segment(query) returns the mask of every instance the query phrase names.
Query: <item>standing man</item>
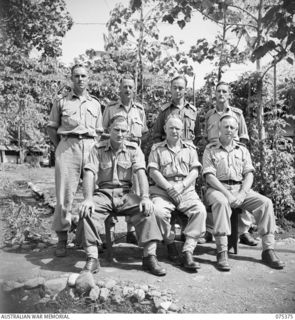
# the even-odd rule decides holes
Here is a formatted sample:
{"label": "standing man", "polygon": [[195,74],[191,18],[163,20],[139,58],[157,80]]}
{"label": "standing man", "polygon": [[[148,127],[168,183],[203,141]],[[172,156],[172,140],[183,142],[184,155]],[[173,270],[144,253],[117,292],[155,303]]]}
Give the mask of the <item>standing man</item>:
{"label": "standing man", "polygon": [[[128,126],[128,134],[127,138],[129,141],[136,142],[140,147],[142,137],[148,130],[146,122],[146,118],[145,111],[143,107],[140,103],[134,101],[135,85],[134,79],[129,75],[124,75],[120,82],[120,101],[110,104],[105,110],[103,114],[103,126],[105,133],[108,133],[109,126],[111,121],[114,116],[121,115],[127,118]],[[126,239],[127,243],[137,244],[137,240],[135,235],[134,228],[129,221],[129,217],[126,217],[127,227],[127,235]],[[135,190],[134,191],[138,193],[138,182],[135,180],[133,185]]]}
{"label": "standing man", "polygon": [[167,246],[169,259],[173,261],[178,260],[178,252],[174,241],[175,235],[171,228],[170,220],[171,216],[171,212],[175,210],[188,217],[188,222],[185,228],[184,233],[186,239],[182,251],[182,265],[187,269],[196,269],[200,268],[199,263],[195,262],[193,258],[193,253],[199,237],[205,232],[206,210],[195,190],[195,183],[198,176],[201,165],[198,160],[196,149],[192,142],[181,139],[183,128],[183,121],[176,115],[170,115],[164,127],[166,138],[164,141],[153,145],[149,158],[149,162],[148,166],[151,179],[155,182],[155,185],[150,187],[150,191],[153,202],[155,206],[157,220],[165,242]]}
{"label": "standing man", "polygon": [[[216,107],[208,111],[205,117],[205,126],[204,135],[207,139],[208,143],[217,142],[219,141],[219,122],[221,117],[225,114],[232,115],[237,118],[238,122],[238,129],[234,138],[236,141],[240,141],[245,144],[247,144],[249,140],[248,132],[245,120],[241,109],[229,106],[230,95],[230,91],[229,86],[226,82],[219,82],[216,87]],[[239,224],[240,242],[247,245],[251,246],[255,246],[259,243],[252,236],[248,231],[252,224],[252,218],[250,213],[244,211],[239,217]],[[206,239],[210,241],[212,237],[210,231],[212,231],[212,223],[213,223],[211,214],[209,212],[207,220],[207,227],[208,231],[205,236],[201,241],[206,243]]]}
{"label": "standing man", "polygon": [[[161,241],[162,237],[154,214],[154,207],[152,202],[149,198],[149,187],[147,177],[145,171],[145,161],[143,153],[136,143],[130,142],[126,139],[128,132],[128,124],[125,117],[119,115],[112,118],[109,129],[110,139],[101,142],[95,145],[90,154],[89,160],[84,169],[84,173],[83,190],[85,199],[81,206],[80,213],[80,219],[78,227],[78,238],[82,240],[82,245],[86,252],[87,258],[84,271],[96,272],[99,267],[97,245],[101,242],[98,233],[96,222],[101,216],[105,216],[112,212],[118,212],[128,214],[130,217],[131,223],[135,225],[135,229],[139,244],[144,248],[143,253],[143,269],[148,270],[153,274],[158,276],[162,276],[166,274],[166,270],[159,265],[156,256],[157,241]],[[133,172],[137,176],[139,183],[140,195],[129,192],[132,186],[132,176]],[[97,174],[97,189],[93,193],[94,187],[94,178]]]}
{"label": "standing man", "polygon": [[209,187],[206,192],[206,198],[212,209],[214,227],[213,232],[216,241],[217,253],[217,268],[223,271],[229,271],[230,267],[228,260],[228,249],[227,236],[231,234],[231,230],[230,219],[232,212],[231,208],[235,208],[239,207],[248,211],[253,214],[258,225],[258,232],[262,238],[262,261],[272,268],[279,269],[284,268],[284,264],[276,255],[274,251],[274,244],[275,220],[272,202],[270,199],[252,190],[254,168],[250,157],[250,153],[244,145],[234,139],[237,133],[239,126],[239,120],[232,115],[225,114],[221,117],[219,122],[220,136],[219,141],[207,145],[203,157],[203,174]]}
{"label": "standing man", "polygon": [[164,126],[168,116],[171,114],[177,114],[183,122],[182,139],[187,140],[194,141],[196,134],[196,129],[197,109],[192,105],[188,103],[185,99],[186,90],[187,86],[187,81],[185,77],[181,76],[178,76],[171,80],[171,91],[172,101],[164,105],[161,110],[154,125],[152,137],[154,143],[162,142],[165,138],[165,133]]}
{"label": "standing man", "polygon": [[55,253],[57,257],[66,257],[67,234],[71,226],[71,212],[73,200],[87,159],[91,148],[95,143],[95,138],[99,136],[103,130],[102,123],[101,107],[98,101],[87,92],[88,78],[88,73],[85,67],[80,64],[75,64],[71,70],[72,90],[66,95],[54,103],[50,115],[47,130],[51,140],[56,148],[55,159],[55,165],[56,205],[52,229],[56,231],[58,238],[58,243]]}

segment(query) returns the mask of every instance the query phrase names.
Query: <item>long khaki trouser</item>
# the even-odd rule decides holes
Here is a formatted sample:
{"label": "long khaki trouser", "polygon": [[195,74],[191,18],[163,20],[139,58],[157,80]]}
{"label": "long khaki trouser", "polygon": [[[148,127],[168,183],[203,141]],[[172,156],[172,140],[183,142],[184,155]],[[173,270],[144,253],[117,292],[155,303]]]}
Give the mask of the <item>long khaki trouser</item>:
{"label": "long khaki trouser", "polygon": [[[258,227],[258,232],[262,237],[262,242],[263,250],[270,249],[274,249],[275,220],[272,202],[270,199],[252,190],[250,190],[240,208],[244,209],[250,212],[254,217]],[[219,191],[212,188],[208,188],[206,195],[207,202],[211,207],[214,222],[213,235],[217,237],[231,235],[231,226],[230,219],[232,212],[228,199]],[[229,186],[225,184],[223,185],[235,195],[239,192],[241,185]],[[227,244],[227,239],[225,245]]]}
{"label": "long khaki trouser", "polygon": [[68,231],[71,226],[71,211],[74,198],[85,165],[91,149],[95,142],[95,139],[79,139],[72,137],[63,137],[58,145],[56,152],[55,175],[56,199],[56,204],[52,229],[58,233],[62,231]]}

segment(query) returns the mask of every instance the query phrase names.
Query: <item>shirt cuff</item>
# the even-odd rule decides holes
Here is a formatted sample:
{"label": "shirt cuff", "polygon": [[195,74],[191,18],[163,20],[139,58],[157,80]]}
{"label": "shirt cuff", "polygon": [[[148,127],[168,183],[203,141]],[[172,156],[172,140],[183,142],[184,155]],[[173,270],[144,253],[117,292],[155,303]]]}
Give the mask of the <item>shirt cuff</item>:
{"label": "shirt cuff", "polygon": [[98,171],[96,166],[94,164],[90,163],[89,163],[84,166],[84,170],[89,170],[93,172],[94,174],[95,175],[96,175]]}
{"label": "shirt cuff", "polygon": [[203,176],[205,176],[207,174],[214,174],[212,175],[216,176],[216,170],[210,169],[211,168],[207,168],[203,170],[202,175]]}

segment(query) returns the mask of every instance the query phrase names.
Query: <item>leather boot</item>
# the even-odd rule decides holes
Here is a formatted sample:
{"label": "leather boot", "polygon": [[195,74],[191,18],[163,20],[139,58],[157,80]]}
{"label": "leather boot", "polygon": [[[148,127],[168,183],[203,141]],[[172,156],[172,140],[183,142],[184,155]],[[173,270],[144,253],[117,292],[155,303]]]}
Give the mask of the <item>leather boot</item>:
{"label": "leather boot", "polygon": [[159,264],[156,256],[154,255],[148,255],[147,257],[143,257],[143,261],[142,266],[143,270],[147,270],[151,273],[157,276],[162,276],[166,275],[166,270],[162,267]]}
{"label": "leather boot", "polygon": [[279,260],[278,256],[275,253],[273,249],[268,249],[262,252],[262,261],[270,267],[276,269],[282,269],[285,267],[285,263],[283,261]]}
{"label": "leather boot", "polygon": [[131,244],[138,245],[138,243],[135,232],[133,231],[129,231],[131,232],[127,232],[126,241],[126,242]]}
{"label": "leather boot", "polygon": [[228,253],[227,251],[223,251],[218,253],[217,254],[217,268],[222,271],[230,271],[230,266],[228,260]]}
{"label": "leather boot", "polygon": [[248,233],[245,233],[241,235],[240,236],[240,243],[243,244],[250,246],[256,246],[258,245],[258,241],[255,239],[254,238],[251,234],[247,232]]}
{"label": "leather boot", "polygon": [[55,250],[55,256],[58,257],[65,257],[67,255],[66,244],[67,246],[67,241],[63,240],[59,240],[57,244],[57,246]]}
{"label": "leather boot", "polygon": [[169,260],[173,262],[174,262],[178,261],[179,257],[179,254],[177,249],[176,244],[175,242],[172,243],[167,245],[168,257]]}
{"label": "leather boot", "polygon": [[91,257],[89,257],[88,259],[87,257],[86,263],[84,267],[81,272],[88,272],[95,273],[99,272],[100,266],[99,260]]}
{"label": "leather boot", "polygon": [[184,268],[192,270],[199,269],[200,269],[200,265],[199,263],[194,261],[192,252],[186,251],[185,251],[182,256],[182,264]]}

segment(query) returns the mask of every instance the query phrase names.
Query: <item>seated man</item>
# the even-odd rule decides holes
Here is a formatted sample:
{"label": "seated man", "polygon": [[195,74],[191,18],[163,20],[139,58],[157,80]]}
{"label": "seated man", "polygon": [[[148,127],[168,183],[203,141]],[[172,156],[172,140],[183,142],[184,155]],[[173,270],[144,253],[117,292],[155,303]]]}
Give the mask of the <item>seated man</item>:
{"label": "seated man", "polygon": [[234,140],[238,127],[237,119],[232,115],[225,114],[220,119],[219,125],[220,135],[219,141],[209,144],[206,148],[203,157],[203,174],[209,187],[206,192],[206,198],[209,205],[211,205],[214,225],[213,234],[216,240],[217,254],[217,268],[223,271],[229,271],[230,267],[228,259],[227,235],[231,235],[231,230],[230,219],[232,212],[231,208],[235,208],[239,207],[248,211],[253,214],[258,225],[258,232],[262,238],[262,261],[272,268],[281,269],[284,267],[284,263],[277,257],[274,251],[274,244],[275,220],[272,202],[270,199],[252,190],[254,168],[251,161],[250,154],[246,147],[241,143]]}
{"label": "seated man", "polygon": [[201,165],[198,160],[196,149],[192,142],[182,140],[183,121],[176,115],[170,115],[167,119],[164,129],[166,134],[166,139],[162,142],[154,144],[150,154],[148,167],[150,176],[156,185],[150,187],[150,191],[153,202],[155,206],[155,212],[158,224],[168,249],[168,257],[173,261],[178,260],[178,253],[174,242],[175,234],[172,232],[170,223],[171,213],[176,209],[188,217],[188,223],[184,231],[185,238],[186,238],[182,251],[182,263],[185,268],[190,269],[196,269],[200,268],[200,264],[193,260],[193,252],[197,244],[198,238],[205,233],[206,210],[195,190],[195,183]]}
{"label": "seated man", "polygon": [[[149,189],[147,177],[145,173],[145,164],[144,155],[136,143],[130,142],[125,139],[128,133],[128,124],[125,117],[119,115],[111,119],[110,128],[110,139],[101,142],[95,145],[90,154],[88,161],[84,168],[83,192],[85,199],[81,205],[80,210],[80,220],[78,225],[77,236],[80,240],[86,252],[87,259],[84,271],[96,272],[99,268],[97,245],[101,243],[96,226],[97,222],[102,215],[106,215],[112,212],[119,212],[130,216],[131,221],[134,226],[140,247],[141,245],[144,249],[143,254],[143,268],[158,276],[166,275],[166,271],[159,265],[156,256],[157,241],[161,241],[162,237],[154,213],[154,207],[152,202],[149,198]],[[130,193],[132,177],[132,172],[136,172],[140,187],[140,196]],[[95,175],[97,175],[97,181],[98,189],[93,192]]]}

